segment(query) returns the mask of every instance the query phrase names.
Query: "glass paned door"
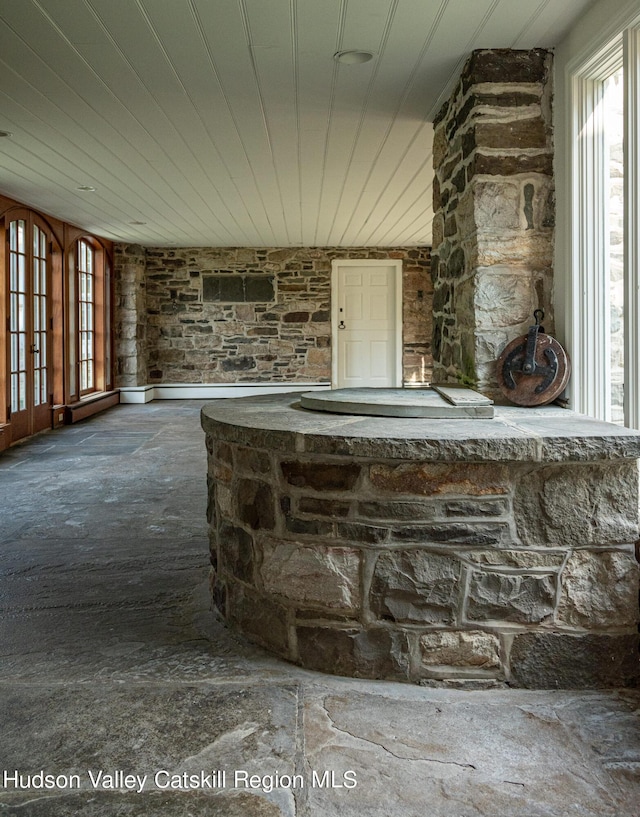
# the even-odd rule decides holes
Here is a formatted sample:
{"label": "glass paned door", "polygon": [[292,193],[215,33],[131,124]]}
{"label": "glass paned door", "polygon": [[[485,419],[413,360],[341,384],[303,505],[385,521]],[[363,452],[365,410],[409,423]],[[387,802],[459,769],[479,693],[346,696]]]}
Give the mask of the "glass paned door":
{"label": "glass paned door", "polygon": [[49,320],[48,313],[48,262],[46,233],[36,224],[30,224],[28,219],[16,219],[9,223],[9,334],[10,376],[9,380],[12,439],[17,440],[50,426],[50,410],[48,360]]}
{"label": "glass paned door", "polygon": [[78,275],[79,297],[79,339],[80,385],[81,395],[95,390],[95,268],[93,247],[81,239],[78,243]]}

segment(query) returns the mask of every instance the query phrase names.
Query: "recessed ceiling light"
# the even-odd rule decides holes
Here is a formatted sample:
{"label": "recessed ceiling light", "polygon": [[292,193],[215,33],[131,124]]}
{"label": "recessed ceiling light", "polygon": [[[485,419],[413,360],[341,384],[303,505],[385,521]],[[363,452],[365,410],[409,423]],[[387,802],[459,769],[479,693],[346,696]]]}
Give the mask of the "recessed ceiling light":
{"label": "recessed ceiling light", "polygon": [[333,57],[335,61],[345,64],[359,64],[369,62],[373,57],[373,53],[368,51],[356,50],[346,50],[342,51],[336,52]]}
{"label": "recessed ceiling light", "polygon": [[88,185],[81,185],[83,186],[78,186],[76,189],[83,192],[95,192],[96,188],[92,186]]}
{"label": "recessed ceiling light", "polygon": [[13,135],[12,132],[1,130],[0,131],[0,138],[6,137],[10,137]]}

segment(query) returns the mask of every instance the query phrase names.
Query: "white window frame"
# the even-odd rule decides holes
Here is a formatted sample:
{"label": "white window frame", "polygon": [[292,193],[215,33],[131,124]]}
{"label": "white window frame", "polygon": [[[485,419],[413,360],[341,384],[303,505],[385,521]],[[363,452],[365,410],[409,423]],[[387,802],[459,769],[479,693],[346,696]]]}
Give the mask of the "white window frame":
{"label": "white window frame", "polygon": [[625,303],[625,388],[624,392],[625,410],[625,425],[640,430],[640,26],[625,30],[624,37],[625,80],[625,149],[624,153],[625,171],[625,289],[624,293]]}
{"label": "white window frame", "polygon": [[626,426],[640,429],[640,239],[638,226],[640,213],[640,19],[635,18],[613,32],[609,30],[604,46],[601,41],[566,67],[565,102],[570,121],[565,123],[567,164],[564,251],[557,254],[557,267],[564,264],[565,280],[558,280],[557,292],[564,301],[564,337],[572,356],[573,372],[569,393],[571,407],[577,411],[604,420],[610,419],[610,384],[608,376],[610,339],[610,305],[606,272],[608,261],[606,168],[603,98],[605,80],[622,66],[624,70],[625,122],[624,146],[625,244],[624,248],[625,314],[624,409]]}

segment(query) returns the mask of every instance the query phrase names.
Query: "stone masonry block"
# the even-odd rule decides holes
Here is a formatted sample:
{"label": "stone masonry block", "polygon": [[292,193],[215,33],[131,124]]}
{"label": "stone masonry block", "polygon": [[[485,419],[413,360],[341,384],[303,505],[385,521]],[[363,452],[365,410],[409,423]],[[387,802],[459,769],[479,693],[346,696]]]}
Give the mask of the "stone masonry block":
{"label": "stone masonry block", "polygon": [[472,254],[469,263],[478,267],[490,267],[497,265],[532,270],[543,270],[551,268],[553,261],[553,242],[549,240],[549,235],[536,229],[527,231],[479,234]]}
{"label": "stone masonry block", "polygon": [[390,500],[388,501],[362,501],[357,503],[357,516],[362,519],[395,521],[402,520],[406,521],[417,520],[432,520],[437,512],[437,506],[430,501],[422,502],[407,502]]}
{"label": "stone masonry block", "polygon": [[518,533],[525,545],[569,548],[628,543],[635,542],[639,538],[638,515],[638,469],[636,461],[622,461],[614,464],[574,464],[543,467],[523,475],[517,482],[514,500],[514,512],[517,522]]}
{"label": "stone masonry block", "polygon": [[552,574],[532,575],[504,574],[472,571],[470,581],[465,613],[467,620],[477,622],[494,620],[527,623],[539,623],[552,616],[555,607],[556,589],[556,576]]}
{"label": "stone masonry block", "polygon": [[475,208],[474,216],[477,227],[491,232],[518,229],[520,225],[520,185],[501,181],[489,181],[483,182],[477,181],[473,188],[473,193]]}
{"label": "stone masonry block", "polygon": [[326,499],[321,497],[309,496],[300,496],[298,500],[298,512],[318,516],[334,518],[345,518],[349,513],[350,507],[350,503],[338,500]]}
{"label": "stone masonry block", "polygon": [[370,467],[370,481],[375,488],[381,491],[425,496],[444,495],[482,496],[508,494],[510,486],[508,467],[498,464],[462,463],[458,464],[438,463],[407,463],[398,465],[375,464]]}
{"label": "stone masonry block", "polygon": [[274,497],[270,486],[264,482],[248,479],[238,479],[236,486],[236,505],[238,519],[255,530],[273,530],[275,523]]}
{"label": "stone masonry block", "polygon": [[371,587],[370,607],[379,617],[404,622],[419,622],[449,624],[454,620],[459,598],[460,564],[455,558],[416,549],[383,553],[377,560]]}
{"label": "stone masonry block", "polygon": [[408,680],[409,669],[407,635],[400,632],[391,632],[385,629],[357,630],[343,630],[315,627],[298,626],[297,637],[300,664],[310,669],[353,677],[375,679],[379,678],[403,680]]}
{"label": "stone masonry block", "polygon": [[521,174],[539,174],[551,177],[553,173],[553,155],[550,151],[546,153],[535,153],[531,155],[524,153],[512,155],[486,154],[477,150],[467,170],[469,180],[479,175],[490,175],[503,177]]}
{"label": "stone masonry block", "polygon": [[522,569],[526,570],[542,568],[552,568],[559,571],[565,561],[566,551],[556,551],[544,550],[540,551],[528,550],[492,550],[469,551],[463,555],[466,561],[476,565]]}
{"label": "stone masonry block", "polygon": [[231,573],[240,580],[251,584],[254,578],[253,573],[254,558],[252,537],[243,529],[233,525],[226,520],[221,522],[218,534],[218,543],[220,559],[220,567]]}
{"label": "stone masonry block", "polygon": [[259,575],[266,591],[299,604],[317,606],[333,609],[353,609],[359,607],[360,553],[355,549],[323,546],[316,544],[308,547],[267,539],[262,541],[262,562]]}
{"label": "stone masonry block", "polygon": [[494,267],[489,270],[479,271],[476,276],[475,295],[475,315],[477,329],[495,330],[500,328],[516,326],[530,319],[537,305],[534,294],[532,277],[529,273],[512,268]]}
{"label": "stone masonry block", "polygon": [[260,474],[267,474],[270,470],[270,460],[269,455],[265,452],[250,448],[238,447],[236,454],[236,468],[241,471]]}
{"label": "stone masonry block", "polygon": [[360,474],[361,467],[355,463],[343,462],[307,462],[290,461],[281,463],[281,467],[284,478],[290,485],[303,488],[309,488],[319,491],[349,491],[354,488]]}
{"label": "stone masonry block", "polygon": [[558,614],[558,621],[567,625],[592,629],[612,627],[635,627],[639,620],[638,597],[639,568],[632,553],[576,550],[572,553],[562,574],[562,592]]}
{"label": "stone masonry block", "polygon": [[444,512],[447,517],[484,517],[501,516],[507,513],[508,507],[506,500],[485,500],[483,501],[466,499],[448,501],[444,505]]}
{"label": "stone masonry block", "polygon": [[471,667],[485,669],[494,669],[500,667],[500,646],[498,637],[493,634],[479,631],[442,631],[424,634],[420,638],[420,650],[422,663],[429,666],[442,665],[460,667]]}
{"label": "stone masonry block", "polygon": [[301,518],[285,514],[285,524],[288,531],[295,534],[300,534],[310,536],[331,536],[333,533],[333,524],[328,521],[316,519]]}
{"label": "stone masonry block", "polygon": [[519,83],[530,84],[545,82],[548,69],[548,59],[550,52],[538,48],[529,50],[501,49],[482,49],[474,51],[465,64],[462,74],[463,93],[473,85],[489,83],[504,84],[506,80],[511,84]]}
{"label": "stone masonry block", "polygon": [[554,689],[620,687],[637,685],[640,674],[640,666],[638,656],[638,634],[610,635],[589,634],[583,635],[532,632],[515,635],[510,652],[510,661],[513,685],[530,688]]}
{"label": "stone masonry block", "polygon": [[541,117],[499,122],[481,122],[476,125],[473,132],[475,145],[487,147],[494,149],[516,149],[520,150],[535,149],[543,149],[547,147],[547,125]]}
{"label": "stone masonry block", "polygon": [[231,624],[239,628],[241,632],[251,640],[260,644],[287,658],[289,657],[289,646],[286,608],[274,601],[248,589],[236,582],[229,581],[226,588],[226,615]]}
{"label": "stone masonry block", "polygon": [[415,526],[405,524],[391,529],[392,540],[396,542],[414,542],[453,545],[478,546],[490,546],[499,547],[510,540],[510,530],[507,522],[476,522],[467,524],[458,522],[446,522],[444,523]]}

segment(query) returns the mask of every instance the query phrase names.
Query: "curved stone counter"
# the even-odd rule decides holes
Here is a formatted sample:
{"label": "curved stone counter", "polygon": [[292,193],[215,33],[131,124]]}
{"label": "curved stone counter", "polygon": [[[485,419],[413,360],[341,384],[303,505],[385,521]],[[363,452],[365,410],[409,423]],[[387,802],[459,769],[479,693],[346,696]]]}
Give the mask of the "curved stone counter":
{"label": "curved stone counter", "polygon": [[211,401],[201,410],[209,457],[209,512],[214,604],[230,625],[276,654],[305,667],[341,675],[432,683],[484,685],[502,682],[524,687],[594,687],[631,685],[638,679],[638,568],[633,547],[639,537],[638,466],[640,434],[554,407],[534,409],[496,407],[494,419],[437,420],[333,415],[300,409],[296,393]]}

